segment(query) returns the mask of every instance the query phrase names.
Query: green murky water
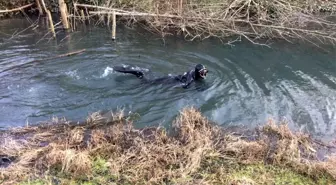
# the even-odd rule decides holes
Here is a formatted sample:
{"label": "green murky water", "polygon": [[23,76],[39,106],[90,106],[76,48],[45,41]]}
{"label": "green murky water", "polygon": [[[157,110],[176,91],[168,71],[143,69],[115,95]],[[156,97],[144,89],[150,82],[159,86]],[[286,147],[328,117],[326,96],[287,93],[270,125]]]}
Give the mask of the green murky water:
{"label": "green murky water", "polygon": [[[147,32],[120,27],[117,31],[117,39],[114,43],[110,38],[110,33],[106,28],[90,27],[83,27],[69,34],[59,33],[57,40],[52,40],[46,33],[45,21],[40,22],[39,27],[26,29],[31,24],[25,19],[0,20],[0,127],[5,128],[49,119],[53,116],[65,117],[72,120],[83,120],[89,113],[101,110],[115,110],[119,108],[138,113],[142,116],[136,126],[165,125],[169,124],[184,106],[197,106],[206,116],[222,125],[237,125],[254,126],[265,123],[268,119],[287,120],[292,128],[300,128],[323,137],[330,137],[335,134],[336,124],[336,50],[332,47],[326,47],[327,52],[304,44],[291,44],[279,41],[271,43],[270,48],[259,46],[246,42],[235,43],[234,46],[224,45],[212,39],[201,42],[187,42],[180,39],[166,39],[164,43],[161,38],[154,36]],[[154,85],[144,84],[134,76],[113,72],[113,65],[128,64],[148,69],[153,73],[151,77],[159,77],[171,74],[181,74],[190,69],[197,63],[203,63],[210,71],[206,80],[201,83],[196,83],[187,89],[177,88],[168,84],[158,84]],[[80,55],[30,63],[29,62],[74,51],[86,48],[86,52]]]}

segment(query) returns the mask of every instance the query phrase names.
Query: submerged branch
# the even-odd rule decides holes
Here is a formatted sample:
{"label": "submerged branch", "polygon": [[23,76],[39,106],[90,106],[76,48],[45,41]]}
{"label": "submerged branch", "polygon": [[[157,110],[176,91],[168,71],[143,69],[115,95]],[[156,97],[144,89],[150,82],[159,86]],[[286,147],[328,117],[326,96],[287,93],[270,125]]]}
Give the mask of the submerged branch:
{"label": "submerged branch", "polygon": [[80,54],[86,51],[86,49],[81,49],[83,50],[78,50],[76,51],[63,54],[58,55],[53,57],[46,58],[41,60],[36,60],[32,62],[47,60],[55,59],[59,58],[66,57],[74,55]]}
{"label": "submerged branch", "polygon": [[92,8],[105,10],[114,11],[124,12],[128,12],[130,11],[126,11],[119,9],[112,8],[100,6],[95,5],[83,4],[74,3],[74,7],[79,7]]}

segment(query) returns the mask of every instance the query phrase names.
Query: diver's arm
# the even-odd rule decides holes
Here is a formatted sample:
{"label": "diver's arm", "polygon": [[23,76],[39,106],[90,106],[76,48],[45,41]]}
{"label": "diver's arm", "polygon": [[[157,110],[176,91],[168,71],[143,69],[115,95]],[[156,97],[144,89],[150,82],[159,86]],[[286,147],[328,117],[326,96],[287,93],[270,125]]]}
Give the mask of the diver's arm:
{"label": "diver's arm", "polygon": [[182,87],[184,88],[188,88],[188,87],[194,80],[194,76],[193,78],[194,73],[193,72],[189,72],[188,74],[187,72],[187,79],[185,83],[183,83]]}
{"label": "diver's arm", "polygon": [[187,87],[188,89],[189,84],[183,84],[182,87],[186,89]]}
{"label": "diver's arm", "polygon": [[173,86],[175,88],[180,88],[183,87],[181,88],[187,89],[189,86],[190,85],[185,83],[181,83]]}
{"label": "diver's arm", "polygon": [[143,78],[144,74],[142,71],[138,70],[128,66],[114,66],[113,69],[114,70],[118,72],[127,73],[133,74],[134,75],[138,77],[139,78]]}

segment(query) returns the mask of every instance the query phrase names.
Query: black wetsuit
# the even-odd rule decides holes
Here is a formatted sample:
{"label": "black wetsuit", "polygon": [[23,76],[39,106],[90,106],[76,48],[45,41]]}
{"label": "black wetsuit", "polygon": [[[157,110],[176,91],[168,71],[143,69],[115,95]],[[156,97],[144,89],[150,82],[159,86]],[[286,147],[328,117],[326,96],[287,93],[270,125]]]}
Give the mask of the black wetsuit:
{"label": "black wetsuit", "polygon": [[145,78],[145,74],[143,73],[148,70],[146,70],[139,68],[132,67],[127,65],[123,65],[125,66],[117,66],[113,67],[113,70],[116,71],[124,73],[129,73],[134,75],[141,79],[145,80],[146,82],[153,83],[162,83],[179,82],[183,88],[187,88],[190,84],[199,78],[195,71],[195,69],[189,70],[191,71],[186,72],[182,75],[171,75],[163,77],[153,79],[149,79]]}

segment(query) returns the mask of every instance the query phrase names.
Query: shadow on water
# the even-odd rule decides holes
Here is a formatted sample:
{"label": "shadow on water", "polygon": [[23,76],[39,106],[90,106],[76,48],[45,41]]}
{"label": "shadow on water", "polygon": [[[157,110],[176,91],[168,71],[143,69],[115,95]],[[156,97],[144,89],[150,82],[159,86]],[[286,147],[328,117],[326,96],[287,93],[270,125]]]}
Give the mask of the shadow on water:
{"label": "shadow on water", "polygon": [[[235,125],[254,126],[265,123],[268,119],[287,120],[292,128],[305,129],[317,135],[328,138],[335,134],[336,122],[336,52],[333,46],[323,50],[302,43],[292,44],[281,41],[270,43],[271,48],[251,44],[245,41],[236,43],[232,46],[223,44],[211,39],[200,42],[186,42],[181,39],[171,38],[163,40],[143,31],[119,26],[117,32],[117,40],[113,42],[109,31],[104,28],[86,26],[72,33],[64,34],[56,40],[49,39],[50,35],[46,36],[46,28],[42,25],[33,30],[29,29],[13,38],[12,34],[19,28],[22,30],[30,25],[25,19],[1,20],[0,48],[0,127],[6,128],[10,126],[25,125],[26,121],[34,123],[56,116],[66,117],[72,120],[83,120],[89,113],[101,110],[114,110],[120,108],[141,114],[141,118],[136,125],[140,127],[159,124],[167,125],[184,106],[195,106],[211,119],[223,125],[231,124]],[[113,71],[113,65],[128,64],[150,69],[154,78],[170,74],[181,74],[190,69],[197,63],[203,63],[210,71],[207,78],[204,82],[194,84],[188,89],[177,88],[166,84],[147,85],[141,83],[139,79],[131,75],[117,73]],[[85,54],[34,63],[28,62],[73,51],[86,48]]]}

